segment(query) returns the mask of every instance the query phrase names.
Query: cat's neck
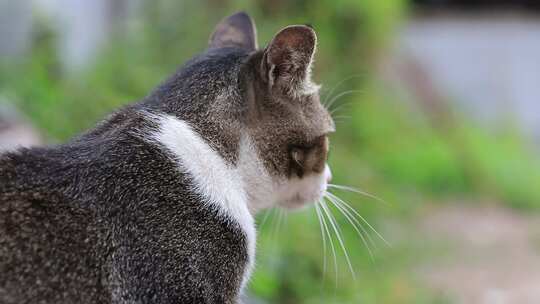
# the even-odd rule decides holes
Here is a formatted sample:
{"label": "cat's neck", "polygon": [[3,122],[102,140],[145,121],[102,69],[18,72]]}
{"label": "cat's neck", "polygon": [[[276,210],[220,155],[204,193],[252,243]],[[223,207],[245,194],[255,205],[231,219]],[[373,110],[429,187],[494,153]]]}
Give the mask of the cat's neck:
{"label": "cat's neck", "polygon": [[[165,114],[149,114],[149,118],[157,124],[157,128],[145,137],[160,145],[172,155],[179,171],[188,175],[192,181],[191,190],[204,197],[207,207],[214,208],[225,217],[241,227],[247,238],[248,253],[252,262],[255,254],[256,233],[253,215],[256,208],[251,207],[257,198],[249,188],[261,186],[263,173],[258,171],[259,163],[253,148],[245,138],[241,140],[236,164],[229,163],[216,151],[212,148],[204,138],[194,130],[194,128],[185,121],[173,116]],[[256,185],[250,183],[258,181]]]}

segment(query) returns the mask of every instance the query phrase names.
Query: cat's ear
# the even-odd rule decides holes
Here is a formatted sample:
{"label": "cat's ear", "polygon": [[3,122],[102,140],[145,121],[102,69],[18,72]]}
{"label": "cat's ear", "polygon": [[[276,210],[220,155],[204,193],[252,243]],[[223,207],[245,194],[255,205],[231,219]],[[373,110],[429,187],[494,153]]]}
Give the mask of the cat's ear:
{"label": "cat's ear", "polygon": [[285,28],[275,35],[271,42],[265,49],[261,69],[263,73],[262,77],[267,81],[270,87],[279,86],[283,87],[289,91],[301,89],[304,84],[310,82],[309,79],[312,60],[316,48],[317,38],[314,30],[310,27],[302,25],[293,25]]}
{"label": "cat's ear", "polygon": [[219,23],[210,38],[209,45],[210,48],[236,47],[245,49],[251,51],[255,51],[257,48],[257,41],[255,24],[251,18],[244,12],[239,12],[226,18]]}

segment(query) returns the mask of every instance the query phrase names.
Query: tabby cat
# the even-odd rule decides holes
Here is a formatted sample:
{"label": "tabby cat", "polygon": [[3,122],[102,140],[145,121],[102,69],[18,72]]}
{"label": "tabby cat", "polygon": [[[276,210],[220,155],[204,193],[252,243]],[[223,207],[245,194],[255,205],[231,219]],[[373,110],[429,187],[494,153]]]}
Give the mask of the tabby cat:
{"label": "tabby cat", "polygon": [[327,135],[334,130],[334,123],[319,99],[318,86],[311,81],[310,72],[317,41],[313,28],[301,25],[288,26],[279,31],[265,48],[258,49],[254,23],[246,13],[237,13],[220,22],[211,36],[208,49],[188,62],[148,96],[113,113],[94,128],[62,145],[18,150],[0,155],[0,303],[239,303],[253,267],[256,243],[255,213],[270,207],[298,208],[323,197],[331,172],[326,162],[329,144]]}

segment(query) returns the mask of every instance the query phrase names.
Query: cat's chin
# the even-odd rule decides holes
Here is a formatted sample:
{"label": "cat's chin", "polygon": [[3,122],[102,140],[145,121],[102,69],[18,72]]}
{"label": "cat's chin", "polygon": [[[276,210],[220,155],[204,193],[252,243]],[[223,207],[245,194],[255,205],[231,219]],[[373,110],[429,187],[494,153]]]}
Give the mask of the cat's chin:
{"label": "cat's chin", "polygon": [[319,201],[323,198],[323,193],[319,194],[321,195],[310,197],[312,198],[303,198],[299,196],[297,197],[280,203],[279,206],[288,210],[294,211],[303,209],[307,206],[309,206]]}
{"label": "cat's chin", "polygon": [[320,193],[319,193],[315,195],[311,195],[306,197],[299,194],[292,198],[281,202],[279,204],[280,207],[290,210],[299,210],[304,209],[304,207],[314,204],[322,199],[324,195],[324,190],[321,190]]}

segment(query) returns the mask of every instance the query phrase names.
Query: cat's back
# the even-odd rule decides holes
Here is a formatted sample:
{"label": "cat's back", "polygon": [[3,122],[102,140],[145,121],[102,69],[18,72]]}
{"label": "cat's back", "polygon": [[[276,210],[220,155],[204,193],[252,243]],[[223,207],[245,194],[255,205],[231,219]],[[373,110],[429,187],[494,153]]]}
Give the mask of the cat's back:
{"label": "cat's back", "polygon": [[102,284],[105,273],[100,265],[102,258],[100,254],[100,240],[103,236],[92,210],[64,197],[60,190],[61,179],[50,178],[55,171],[54,167],[60,165],[57,152],[49,149],[27,149],[0,156],[0,274],[0,303],[65,303],[77,301],[81,303],[107,303]]}
{"label": "cat's back", "polygon": [[190,190],[192,182],[179,169],[172,156],[157,143],[148,142],[140,131],[148,126],[139,120],[147,114],[127,114],[121,111],[94,130],[65,145],[49,148],[24,149],[0,156],[0,303],[132,303],[138,301],[151,304],[157,296],[164,303],[176,303],[180,299],[185,303],[222,302],[223,298],[234,299],[242,278],[243,266],[247,258],[244,236],[235,225],[207,206],[202,196]]}

